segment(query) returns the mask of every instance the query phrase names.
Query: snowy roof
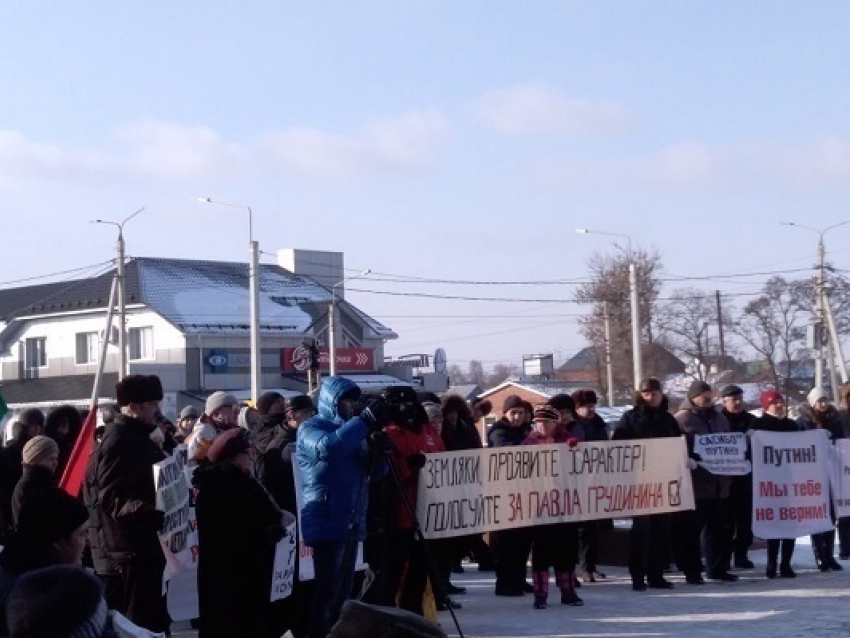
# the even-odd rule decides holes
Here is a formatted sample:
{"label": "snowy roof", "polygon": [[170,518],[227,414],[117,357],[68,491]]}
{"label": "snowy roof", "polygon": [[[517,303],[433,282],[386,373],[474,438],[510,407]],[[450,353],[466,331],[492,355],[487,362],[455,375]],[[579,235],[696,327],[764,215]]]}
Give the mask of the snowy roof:
{"label": "snowy roof", "polygon": [[[250,334],[249,267],[247,263],[157,258],[133,258],[126,266],[127,303],[146,305],[185,333],[243,335]],[[331,291],[308,277],[294,274],[277,265],[260,264],[260,332],[266,335],[307,332],[324,315],[331,300]],[[114,269],[96,277],[74,281],[0,290],[0,319],[5,321],[24,316],[106,307]],[[348,303],[344,301],[341,305],[374,337],[398,338],[393,331]]]}
{"label": "snowy roof", "polygon": [[399,379],[388,375],[378,374],[359,374],[357,375],[339,375],[356,383],[360,388],[364,392],[376,390],[392,386],[397,386],[412,387],[411,383]]}
{"label": "snowy roof", "polygon": [[526,390],[548,398],[558,394],[571,394],[580,389],[588,389],[588,383],[578,383],[568,384],[562,381],[554,380],[550,381],[544,380],[521,379],[510,379],[495,387],[487,390],[482,393],[479,398],[484,398],[505,388],[511,386]]}

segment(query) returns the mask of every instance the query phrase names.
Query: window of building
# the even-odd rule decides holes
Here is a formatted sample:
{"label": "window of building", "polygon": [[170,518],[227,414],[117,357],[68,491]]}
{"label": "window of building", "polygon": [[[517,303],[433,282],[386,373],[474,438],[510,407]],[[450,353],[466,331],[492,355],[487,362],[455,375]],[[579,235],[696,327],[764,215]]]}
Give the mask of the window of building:
{"label": "window of building", "polygon": [[153,336],[153,327],[141,327],[139,328],[129,328],[128,333],[129,361],[148,359],[154,359]]}
{"label": "window of building", "polygon": [[76,338],[76,363],[80,365],[96,363],[98,359],[100,341],[98,333],[93,332],[87,333],[77,333]]}
{"label": "window of building", "polygon": [[27,338],[25,342],[25,357],[26,369],[32,369],[46,367],[47,363],[46,352],[46,338],[41,337],[35,338]]}

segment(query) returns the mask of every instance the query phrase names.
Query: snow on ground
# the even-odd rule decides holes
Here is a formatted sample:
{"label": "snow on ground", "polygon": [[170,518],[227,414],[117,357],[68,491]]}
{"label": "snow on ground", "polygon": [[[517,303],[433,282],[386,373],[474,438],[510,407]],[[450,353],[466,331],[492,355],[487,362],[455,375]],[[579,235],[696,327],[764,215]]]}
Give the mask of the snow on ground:
{"label": "snow on ground", "polygon": [[[708,583],[702,586],[689,586],[677,571],[667,576],[676,585],[674,590],[634,592],[626,569],[621,567],[600,568],[609,576],[604,582],[584,585],[578,592],[585,602],[585,607],[562,606],[554,582],[550,583],[549,609],[533,610],[531,594],[520,598],[497,597],[493,594],[494,576],[493,572],[478,572],[474,566],[467,566],[466,573],[454,576],[453,583],[468,587],[468,594],[455,598],[465,606],[456,612],[466,638],[502,638],[525,637],[548,638],[619,638],[659,636],[718,637],[743,636],[750,638],[845,636],[850,633],[850,562],[843,563],[848,571],[821,573],[816,569],[808,539],[799,539],[792,565],[798,573],[798,578],[769,580],[764,577],[766,550],[753,551],[750,556],[757,568],[753,570],[735,570],[742,578],[736,583]],[[458,636],[448,612],[440,613],[441,624],[454,636]]]}
{"label": "snow on ground", "polygon": [[[585,585],[578,591],[586,606],[575,608],[561,605],[554,582],[550,583],[549,609],[533,610],[531,594],[518,598],[497,597],[493,594],[494,572],[477,572],[476,566],[467,564],[465,573],[453,576],[453,583],[468,587],[468,594],[454,598],[464,606],[456,613],[466,638],[576,638],[689,637],[806,638],[850,635],[850,562],[845,562],[846,571],[821,573],[816,569],[808,539],[799,539],[792,564],[799,576],[795,579],[765,579],[766,550],[750,552],[750,557],[756,564],[756,570],[735,570],[742,578],[736,583],[708,583],[702,586],[688,586],[676,571],[666,577],[676,584],[674,590],[633,592],[627,570],[621,567],[602,567],[608,578],[603,582]],[[453,636],[458,636],[448,612],[441,612],[440,623]],[[189,630],[176,630],[174,638],[190,638],[197,634]]]}

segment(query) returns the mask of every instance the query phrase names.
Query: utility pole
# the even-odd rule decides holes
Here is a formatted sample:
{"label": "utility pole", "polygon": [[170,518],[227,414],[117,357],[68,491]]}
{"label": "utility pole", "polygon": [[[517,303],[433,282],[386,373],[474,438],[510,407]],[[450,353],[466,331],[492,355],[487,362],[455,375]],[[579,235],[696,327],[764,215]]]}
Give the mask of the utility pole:
{"label": "utility pole", "polygon": [[608,302],[604,300],[603,304],[605,335],[605,359],[606,363],[608,404],[610,408],[614,406],[614,396],[613,375],[611,351],[610,322],[610,317],[608,311]]}
{"label": "utility pole", "polygon": [[639,305],[639,286],[637,268],[635,257],[632,247],[631,237],[625,234],[579,228],[574,231],[579,234],[594,234],[625,238],[629,244],[627,248],[629,261],[628,269],[631,304],[632,341],[634,386],[635,390],[639,389],[642,376],[642,362]]}
{"label": "utility pole", "polygon": [[[116,258],[117,262],[116,269],[116,293],[118,306],[119,324],[118,344],[119,352],[118,379],[121,380],[129,373],[129,369],[126,338],[127,329],[126,312],[126,288],[125,265],[125,245],[123,235],[123,226],[133,218],[145,210],[144,206],[120,222],[98,219],[91,221],[95,223],[113,225],[117,227],[119,231],[116,246]],[[108,342],[111,326],[106,329],[104,341]],[[110,305],[113,302],[110,296]]]}
{"label": "utility pole", "polygon": [[818,327],[815,333],[816,338],[815,387],[823,387],[823,369],[824,349],[823,328],[825,324],[824,317],[823,298],[824,276],[824,262],[825,252],[822,234],[818,246],[818,261],[816,273],[816,288],[815,311],[817,325]]}
{"label": "utility pole", "polygon": [[196,200],[202,203],[215,204],[247,211],[248,215],[249,239],[249,295],[250,347],[251,369],[250,377],[251,387],[251,399],[255,405],[262,391],[262,358],[260,331],[260,305],[259,296],[260,282],[259,245],[253,236],[253,216],[251,207],[246,205],[216,200],[206,197],[200,197]]}
{"label": "utility pole", "polygon": [[717,318],[719,338],[719,344],[721,361],[721,365],[725,362],[726,354],[725,347],[721,301],[720,291],[716,289],[716,298]]}
{"label": "utility pole", "polygon": [[[119,233],[116,246],[117,254],[117,290],[119,323],[120,327],[118,336],[119,357],[118,378],[120,382],[128,373],[128,362],[126,338],[126,290],[125,267],[125,245],[123,235],[123,229],[119,225]],[[107,331],[106,341],[108,341],[109,335]]]}
{"label": "utility pole", "polygon": [[637,268],[630,250],[630,257],[632,260],[629,266],[629,276],[631,299],[632,336],[633,358],[633,367],[634,385],[635,389],[639,388],[642,377],[642,359],[640,335],[640,324],[639,305],[638,282]]}
{"label": "utility pole", "polygon": [[329,310],[329,364],[330,376],[336,376],[337,367],[336,364],[336,340],[335,336],[336,330],[336,290],[346,282],[363,277],[371,273],[371,269],[367,269],[359,273],[344,279],[332,285],[331,288],[332,295]]}
{"label": "utility pole", "polygon": [[[824,375],[823,365],[824,355],[824,333],[826,325],[825,280],[824,274],[825,266],[825,257],[824,236],[828,231],[849,224],[850,220],[846,220],[821,230],[793,222],[779,222],[783,225],[804,228],[818,233],[819,237],[817,262],[815,276],[815,319],[813,327],[815,366],[815,387],[823,387]],[[837,339],[837,333],[831,338],[831,347],[840,349]],[[830,366],[834,371],[834,363]],[[834,394],[837,389],[833,388]]]}
{"label": "utility pole", "polygon": [[847,384],[850,380],[840,340],[839,341],[834,315],[832,311],[830,298],[828,293],[825,293],[824,302],[827,320],[832,341],[838,361],[839,371],[843,384]]}

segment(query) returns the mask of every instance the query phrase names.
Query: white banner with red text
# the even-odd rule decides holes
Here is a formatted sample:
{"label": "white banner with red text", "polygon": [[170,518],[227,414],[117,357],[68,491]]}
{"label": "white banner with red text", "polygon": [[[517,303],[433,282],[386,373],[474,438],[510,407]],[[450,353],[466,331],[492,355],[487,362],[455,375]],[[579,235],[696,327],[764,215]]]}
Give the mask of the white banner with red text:
{"label": "white banner with red text", "polygon": [[834,460],[834,451],[826,432],[822,430],[779,432],[757,431],[752,435],[753,489],[753,534],[761,539],[790,539],[831,530],[834,526],[830,510],[830,468]]}
{"label": "white banner with red text", "polygon": [[674,438],[582,443],[572,448],[566,444],[534,445],[428,454],[425,466],[420,471],[416,514],[426,538],[441,538],[552,523],[626,517],[694,509],[693,490],[684,437]]}

